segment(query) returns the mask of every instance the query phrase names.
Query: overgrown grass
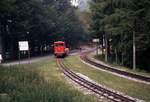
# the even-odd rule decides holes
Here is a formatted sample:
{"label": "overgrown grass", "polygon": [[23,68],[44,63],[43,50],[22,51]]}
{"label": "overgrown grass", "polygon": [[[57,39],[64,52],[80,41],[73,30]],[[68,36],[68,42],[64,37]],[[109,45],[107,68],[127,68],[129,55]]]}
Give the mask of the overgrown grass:
{"label": "overgrown grass", "polygon": [[145,71],[147,70],[141,70],[143,69],[136,68],[136,70],[133,70],[130,68],[125,67],[115,63],[111,63],[105,62],[105,58],[104,55],[94,55],[96,56],[92,56],[96,59],[102,61],[107,64],[111,66],[125,71],[134,73],[143,75],[148,76],[150,77],[150,72]]}
{"label": "overgrown grass", "polygon": [[[84,94],[80,92],[69,85],[61,74],[61,73],[56,64],[55,60],[50,60],[52,61],[44,61],[39,63],[35,63],[30,65],[26,65],[7,67],[0,67],[0,102],[46,102],[97,102],[98,100],[94,97],[86,95],[82,95]],[[2,97],[5,96],[5,98]]]}
{"label": "overgrown grass", "polygon": [[99,60],[104,61],[105,60],[105,56],[103,55],[94,55],[94,59],[95,58]]}
{"label": "overgrown grass", "polygon": [[70,63],[71,69],[75,71],[83,74],[96,81],[101,84],[111,88],[115,90],[117,90],[126,94],[130,96],[144,100],[148,102],[150,101],[150,85],[148,85],[136,82],[123,78],[117,76],[112,74],[110,74],[106,72],[101,71],[90,67],[80,61],[79,57],[73,56],[69,56],[71,57],[67,57],[65,61],[66,64]]}

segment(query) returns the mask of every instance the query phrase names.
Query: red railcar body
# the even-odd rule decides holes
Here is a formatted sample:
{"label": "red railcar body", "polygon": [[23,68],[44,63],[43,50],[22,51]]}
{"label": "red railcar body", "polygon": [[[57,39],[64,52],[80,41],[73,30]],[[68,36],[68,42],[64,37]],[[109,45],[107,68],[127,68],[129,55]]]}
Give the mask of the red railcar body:
{"label": "red railcar body", "polygon": [[68,53],[68,51],[69,53],[68,48],[66,48],[66,46],[65,42],[61,41],[56,41],[58,42],[54,42],[54,53],[56,57],[63,57],[69,54]]}

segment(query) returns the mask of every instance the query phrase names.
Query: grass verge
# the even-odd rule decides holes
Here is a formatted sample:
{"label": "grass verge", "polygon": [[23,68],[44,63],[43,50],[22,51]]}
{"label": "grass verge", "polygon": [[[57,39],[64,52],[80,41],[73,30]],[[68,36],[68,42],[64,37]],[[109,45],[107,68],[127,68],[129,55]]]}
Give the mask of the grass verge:
{"label": "grass verge", "polygon": [[148,85],[136,82],[123,78],[117,76],[112,74],[110,74],[106,72],[105,72],[92,68],[81,62],[80,58],[76,56],[70,56],[65,59],[65,63],[67,64],[70,63],[71,69],[75,71],[83,74],[96,81],[101,84],[113,89],[124,93],[130,96],[144,100],[147,102],[149,102],[150,100],[150,85]]}
{"label": "grass verge", "polygon": [[125,70],[123,71],[131,72],[137,74],[144,75],[145,76],[149,76],[150,78],[150,73],[145,70],[141,70],[143,69],[136,68],[136,70],[132,70],[131,68],[126,68],[128,67],[121,66],[115,63],[109,63],[104,61],[104,55],[94,55],[96,56],[91,56],[98,60],[102,61],[107,64],[118,69]]}
{"label": "grass verge", "polygon": [[84,95],[80,92],[69,85],[64,78],[61,73],[56,64],[55,60],[46,60],[48,61],[43,61],[41,62],[28,65],[24,65],[7,67],[0,67],[0,102],[98,102],[98,101],[95,97],[87,95]]}

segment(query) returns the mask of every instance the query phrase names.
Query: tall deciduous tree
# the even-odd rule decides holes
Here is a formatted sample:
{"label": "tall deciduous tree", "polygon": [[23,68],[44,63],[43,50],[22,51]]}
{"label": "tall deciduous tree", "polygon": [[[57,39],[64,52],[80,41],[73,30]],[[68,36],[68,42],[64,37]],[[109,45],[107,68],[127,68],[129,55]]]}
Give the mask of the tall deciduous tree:
{"label": "tall deciduous tree", "polygon": [[122,64],[127,66],[132,67],[132,59],[133,54],[132,50],[133,40],[133,32],[135,32],[135,38],[137,57],[137,63],[138,67],[142,68],[146,68],[150,67],[150,63],[149,65],[147,61],[149,58],[150,54],[146,52],[148,52],[150,48],[149,46],[150,42],[150,30],[149,26],[150,22],[149,23],[150,17],[149,19],[150,1],[148,0],[131,0],[133,1],[127,0],[94,0],[91,4],[92,19],[93,21],[91,25],[91,29],[92,35],[101,37],[102,38],[104,33],[108,35],[109,39],[111,39],[110,45],[112,49],[112,54],[114,53],[116,57],[113,57],[114,61],[116,58],[118,63],[122,62]]}
{"label": "tall deciduous tree", "polygon": [[[73,8],[68,0],[23,0],[25,1],[19,0],[1,0],[0,3],[0,21],[1,33],[3,40],[3,52],[5,52],[9,54],[10,58],[17,58],[18,48],[18,41],[23,40],[28,40],[30,45],[31,55],[37,54],[39,55],[45,48],[49,48],[52,43],[57,40],[63,40],[67,42],[69,46],[76,46],[78,41],[83,39],[82,33],[83,34],[84,32],[83,27],[82,29],[81,24],[78,19],[74,12],[74,8]],[[3,57],[6,59],[6,56]]]}

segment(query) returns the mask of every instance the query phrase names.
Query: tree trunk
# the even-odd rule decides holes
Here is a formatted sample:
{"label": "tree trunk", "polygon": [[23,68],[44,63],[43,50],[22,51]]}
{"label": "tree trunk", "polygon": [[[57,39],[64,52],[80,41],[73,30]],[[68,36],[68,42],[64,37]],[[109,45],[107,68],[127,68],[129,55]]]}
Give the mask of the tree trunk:
{"label": "tree trunk", "polygon": [[104,55],[104,49],[103,49],[105,45],[105,39],[103,34],[102,41],[102,49],[101,47],[102,51],[102,55]]}
{"label": "tree trunk", "polygon": [[116,65],[118,63],[118,59],[117,50],[115,47],[115,57]]}
{"label": "tree trunk", "polygon": [[123,53],[121,54],[122,60],[121,58],[122,63],[121,63],[123,66],[124,62],[124,57]]}
{"label": "tree trunk", "polygon": [[136,51],[135,38],[135,30],[133,33],[133,70],[137,69],[136,68]]}

